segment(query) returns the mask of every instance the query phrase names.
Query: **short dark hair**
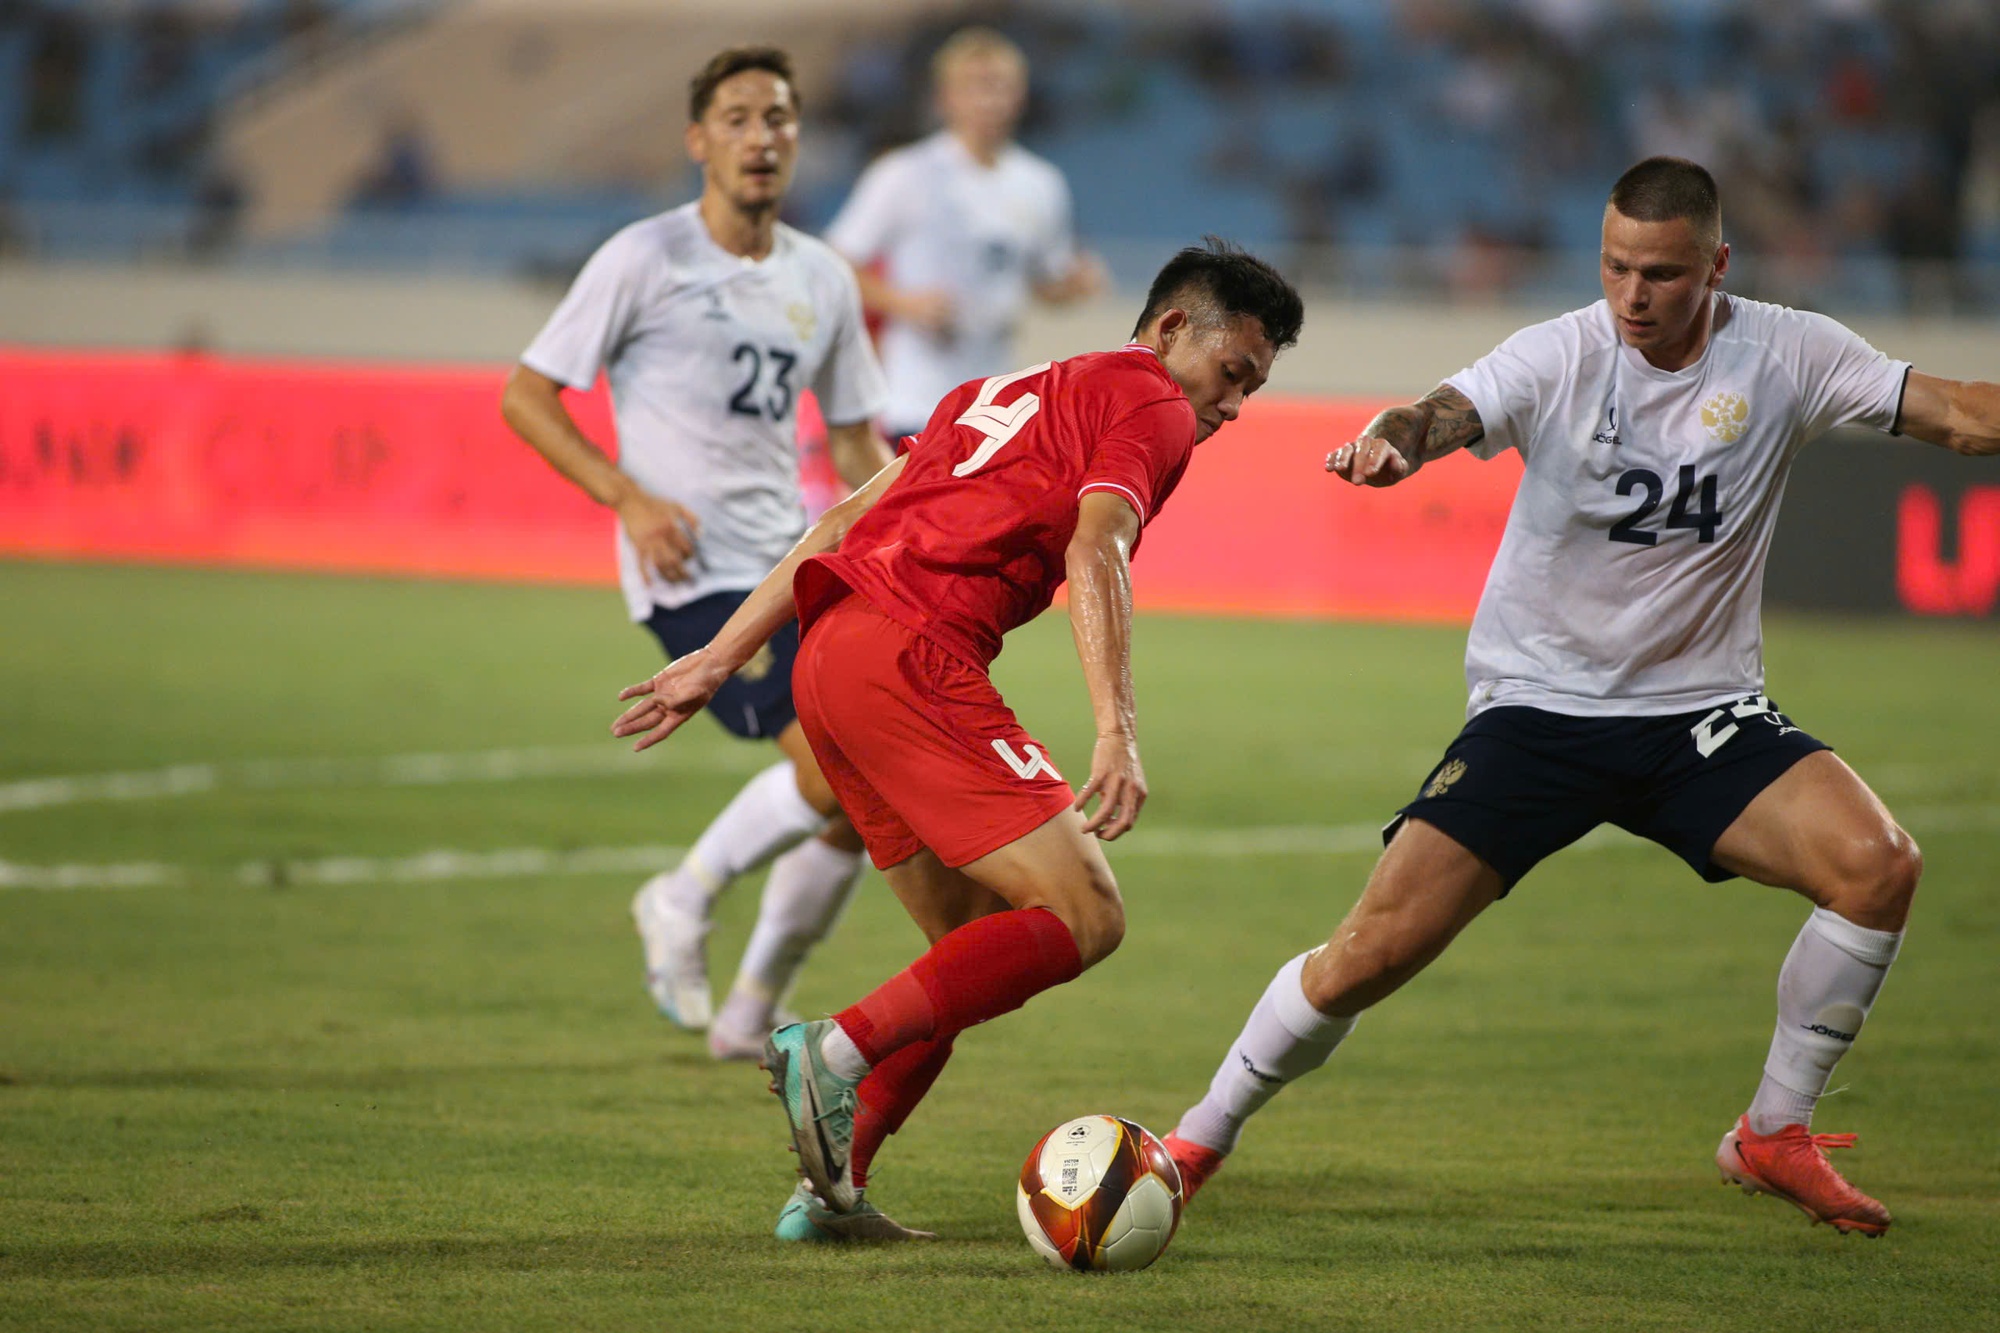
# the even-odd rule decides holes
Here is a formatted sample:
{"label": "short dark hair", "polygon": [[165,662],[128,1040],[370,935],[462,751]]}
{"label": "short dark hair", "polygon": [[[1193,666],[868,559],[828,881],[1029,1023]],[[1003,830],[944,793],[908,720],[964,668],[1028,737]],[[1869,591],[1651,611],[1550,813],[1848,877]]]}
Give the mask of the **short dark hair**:
{"label": "short dark hair", "polygon": [[1177,306],[1185,309],[1206,299],[1221,316],[1250,316],[1258,319],[1276,351],[1295,345],[1303,322],[1303,302],[1297,291],[1275,268],[1231,242],[1209,234],[1202,245],[1183,248],[1160,270],[1149,290],[1146,303],[1135,328],[1135,337],[1163,312]]}
{"label": "short dark hair", "polygon": [[1692,224],[1706,248],[1715,248],[1721,241],[1721,215],[1719,193],[1711,172],[1689,159],[1657,155],[1640,162],[1626,171],[1613,186],[1608,202],[1620,215],[1640,221],[1657,222],[1685,219]]}
{"label": "short dark hair", "polygon": [[724,49],[710,58],[690,82],[689,114],[691,123],[700,121],[709,107],[720,84],[737,74],[750,70],[763,70],[782,78],[790,86],[795,110],[799,101],[791,59],[787,52],[777,47],[760,45],[744,45]]}

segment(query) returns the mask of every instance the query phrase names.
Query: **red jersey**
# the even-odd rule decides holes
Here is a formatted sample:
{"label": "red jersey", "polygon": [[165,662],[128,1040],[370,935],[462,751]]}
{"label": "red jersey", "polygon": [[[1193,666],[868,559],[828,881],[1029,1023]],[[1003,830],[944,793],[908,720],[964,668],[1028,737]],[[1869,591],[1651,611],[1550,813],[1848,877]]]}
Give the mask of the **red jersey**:
{"label": "red jersey", "polygon": [[1101,489],[1119,494],[1146,525],[1178,484],[1195,443],[1197,418],[1184,394],[1150,348],[1133,343],[1119,351],[1088,354],[960,386],[938,405],[895,483],[851,529],[838,549],[805,562],[794,579],[801,628],[850,589],[893,620],[982,668],[999,653],[1003,634],[1041,614],[1066,576],[1065,553],[1077,523],[1082,494]]}

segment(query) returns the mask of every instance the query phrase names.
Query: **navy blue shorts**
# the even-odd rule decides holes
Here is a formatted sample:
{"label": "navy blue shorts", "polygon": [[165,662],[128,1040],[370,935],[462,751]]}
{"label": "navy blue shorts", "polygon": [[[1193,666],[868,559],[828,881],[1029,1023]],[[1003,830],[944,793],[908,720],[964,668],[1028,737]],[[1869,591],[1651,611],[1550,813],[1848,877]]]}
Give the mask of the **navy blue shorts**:
{"label": "navy blue shorts", "polygon": [[1718,839],[1759,793],[1805,756],[1830,747],[1796,727],[1762,695],[1732,704],[1678,715],[1647,717],[1574,717],[1521,706],[1492,707],[1470,720],[1411,801],[1384,830],[1385,844],[1408,817],[1430,822],[1497,871],[1508,890],[1539,862],[1606,822],[1670,849],[1711,883],[1734,877],[1709,859]]}
{"label": "navy blue shorts", "polygon": [[[796,717],[791,690],[791,677],[799,640],[796,620],[789,622],[719,690],[707,708],[729,732],[749,740],[774,737]],[[671,660],[704,647],[748,596],[747,590],[714,593],[677,608],[656,607],[645,622]]]}

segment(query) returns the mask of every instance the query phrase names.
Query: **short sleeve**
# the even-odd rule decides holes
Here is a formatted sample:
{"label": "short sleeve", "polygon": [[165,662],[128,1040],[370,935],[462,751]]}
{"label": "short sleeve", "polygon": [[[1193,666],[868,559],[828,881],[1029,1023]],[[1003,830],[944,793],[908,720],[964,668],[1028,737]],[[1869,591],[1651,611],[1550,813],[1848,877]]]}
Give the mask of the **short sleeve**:
{"label": "short sleeve", "polygon": [[1101,490],[1118,494],[1132,503],[1143,525],[1150,522],[1159,505],[1165,501],[1184,470],[1195,443],[1195,417],[1185,398],[1161,398],[1140,406],[1116,422],[1095,446],[1078,492],[1079,496]]}
{"label": "short sleeve", "polygon": [[820,367],[813,386],[825,419],[830,425],[843,426],[880,416],[887,403],[887,385],[864,321],[860,293],[854,275],[846,265],[832,256],[833,281],[839,294],[834,304],[838,312],[828,352]]}
{"label": "short sleeve", "polygon": [[1817,313],[1789,311],[1799,325],[1797,363],[1794,372],[1801,399],[1804,438],[1810,439],[1844,426],[1856,425],[1886,432],[1895,429],[1909,363],[1890,359],[1841,323]]}
{"label": "short sleeve", "polygon": [[850,196],[824,234],[822,238],[849,261],[863,266],[881,259],[889,250],[905,212],[898,181],[897,159],[894,155],[877,160],[862,172]]}
{"label": "short sleeve", "polygon": [[1029,258],[1030,267],[1035,280],[1042,282],[1058,281],[1065,277],[1074,265],[1076,256],[1073,204],[1070,192],[1060,171],[1052,167],[1048,171],[1049,206],[1046,229],[1036,250]]}
{"label": "short sleeve", "polygon": [[1490,459],[1511,448],[1526,456],[1533,439],[1541,405],[1552,400],[1567,374],[1563,349],[1563,320],[1553,320],[1520,330],[1468,368],[1450,377],[1446,383],[1464,395],[1478,412],[1484,437],[1468,450],[1481,459]]}
{"label": "short sleeve", "polygon": [[574,389],[589,390],[602,369],[614,360],[630,335],[647,282],[657,275],[646,271],[647,248],[640,233],[629,227],[610,238],[589,258],[562,301],[520,359],[524,365]]}

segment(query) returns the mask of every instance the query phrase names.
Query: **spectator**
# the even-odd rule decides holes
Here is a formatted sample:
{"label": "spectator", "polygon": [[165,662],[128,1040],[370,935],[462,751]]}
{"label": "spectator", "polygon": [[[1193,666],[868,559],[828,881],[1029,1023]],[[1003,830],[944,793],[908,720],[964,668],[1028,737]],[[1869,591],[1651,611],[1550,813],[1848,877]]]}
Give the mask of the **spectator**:
{"label": "spectator", "polygon": [[390,121],[385,128],[376,161],[361,178],[354,191],[352,202],[357,208],[402,209],[423,201],[434,193],[436,186],[429,143],[420,123],[412,113],[404,112]]}

